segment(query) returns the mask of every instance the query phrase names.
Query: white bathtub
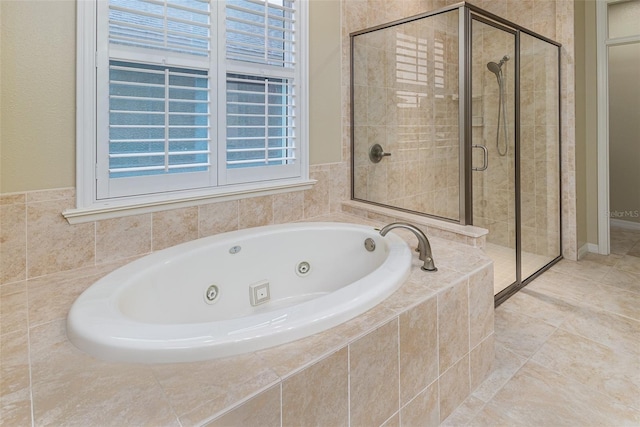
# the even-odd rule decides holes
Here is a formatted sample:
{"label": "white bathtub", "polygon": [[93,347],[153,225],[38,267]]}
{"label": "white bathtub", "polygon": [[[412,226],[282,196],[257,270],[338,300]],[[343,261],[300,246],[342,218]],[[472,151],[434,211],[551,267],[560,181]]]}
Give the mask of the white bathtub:
{"label": "white bathtub", "polygon": [[[338,223],[299,223],[247,229],[200,239],[156,252],[122,267],[94,283],[74,302],[67,319],[67,336],[77,347],[99,358],[114,361],[150,363],[200,361],[255,351],[295,340],[331,328],[368,310],[393,293],[407,278],[411,264],[411,252],[407,244],[393,232],[383,237],[372,227]],[[375,240],[375,251],[365,249],[366,238]],[[252,292],[257,300],[252,305]]]}

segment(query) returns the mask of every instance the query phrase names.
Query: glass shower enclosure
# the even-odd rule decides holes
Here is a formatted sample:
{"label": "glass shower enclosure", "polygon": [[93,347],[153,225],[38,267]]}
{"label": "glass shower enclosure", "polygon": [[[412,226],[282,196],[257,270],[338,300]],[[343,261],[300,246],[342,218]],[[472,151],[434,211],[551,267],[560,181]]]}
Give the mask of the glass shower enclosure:
{"label": "glass shower enclosure", "polygon": [[470,4],[459,4],[356,32],[351,34],[352,199],[420,214],[463,225],[473,225],[489,229],[485,251],[494,260],[496,302],[502,301],[560,258],[560,91],[559,44]]}

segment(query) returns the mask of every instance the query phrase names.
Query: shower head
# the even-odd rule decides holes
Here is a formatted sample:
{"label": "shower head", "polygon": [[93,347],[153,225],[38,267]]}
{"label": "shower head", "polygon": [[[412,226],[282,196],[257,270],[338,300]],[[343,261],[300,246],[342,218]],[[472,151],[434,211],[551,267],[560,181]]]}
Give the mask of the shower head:
{"label": "shower head", "polygon": [[487,68],[492,72],[498,76],[501,71],[501,69],[502,63],[499,64],[494,62],[491,62],[487,63]]}
{"label": "shower head", "polygon": [[509,55],[505,55],[498,63],[494,62],[491,62],[487,63],[487,66],[488,70],[495,74],[498,81],[500,83],[502,75],[502,68],[501,68],[504,63],[510,59]]}
{"label": "shower head", "polygon": [[487,67],[491,72],[495,74],[499,86],[502,86],[502,69],[501,71],[502,61],[501,63],[489,62],[488,64],[487,62]]}

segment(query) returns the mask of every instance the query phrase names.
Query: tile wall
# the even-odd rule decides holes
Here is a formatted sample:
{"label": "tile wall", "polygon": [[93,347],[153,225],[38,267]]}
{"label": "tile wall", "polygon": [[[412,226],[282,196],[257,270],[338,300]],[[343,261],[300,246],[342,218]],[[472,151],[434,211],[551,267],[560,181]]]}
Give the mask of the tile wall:
{"label": "tile wall", "polygon": [[21,281],[59,272],[102,264],[138,256],[201,237],[228,231],[257,226],[289,222],[316,217],[340,210],[340,202],[347,197],[343,182],[347,181],[347,169],[344,163],[311,166],[310,177],[319,181],[311,190],[224,202],[72,225],[68,223],[60,213],[75,206],[75,189],[61,189],[0,195],[0,284]]}
{"label": "tile wall", "polygon": [[[351,0],[342,2],[343,162],[311,166],[311,177],[319,182],[309,191],[241,200],[69,226],[60,213],[75,206],[74,189],[60,189],[0,195],[0,277],[2,353],[9,358],[3,360],[3,380],[10,372],[27,371],[15,377],[16,381],[3,382],[2,394],[10,399],[3,402],[15,409],[26,409],[19,404],[29,401],[28,372],[25,333],[30,326],[42,329],[41,356],[62,343],[48,339],[52,327],[60,333],[63,324],[46,319],[63,319],[69,304],[93,279],[67,277],[65,272],[91,271],[115,264],[190,239],[245,227],[313,218],[340,210],[342,201],[349,199],[350,124],[349,85],[349,32],[437,8],[445,3],[437,0]],[[462,338],[450,337],[454,345],[451,350],[444,350],[437,367],[438,377],[434,379],[435,366],[421,367],[403,356],[402,349],[416,345],[411,337],[420,318],[433,315],[426,307],[427,303],[398,316],[306,369],[288,377],[280,384],[257,395],[226,415],[224,420],[231,422],[270,408],[279,408],[283,420],[299,416],[295,411],[304,404],[306,415],[319,421],[325,416],[345,417],[344,385],[346,368],[359,373],[367,363],[377,363],[370,349],[393,360],[372,372],[386,384],[403,384],[398,399],[368,415],[356,409],[347,411],[358,421],[370,416],[392,425],[402,416],[404,420],[442,420],[459,402],[460,396],[474,387],[490,368],[489,348],[493,349],[492,334],[475,341],[475,346]],[[562,43],[562,181],[563,255],[571,259],[576,259],[575,160],[573,41],[573,2],[562,0],[539,2],[532,0],[479,0],[476,5],[514,21]],[[452,309],[438,312],[437,316],[462,316],[442,323],[456,325],[467,315],[471,326],[463,333],[480,337],[484,329],[474,316],[476,305],[469,303],[462,288],[454,287],[438,296],[437,303]],[[322,399],[307,399],[297,392],[299,385],[320,377],[325,385],[316,390],[336,400],[333,412],[325,410]],[[357,404],[373,406],[372,399],[378,399],[383,390],[367,386],[365,377],[352,384],[367,392],[360,395],[350,395],[350,399],[363,399]],[[409,378],[402,373],[419,369],[426,376]],[[65,304],[59,305],[51,301],[51,295],[64,296]],[[58,274],[62,278],[53,285],[48,278]]]}
{"label": "tile wall", "polygon": [[[472,130],[473,144],[486,147],[488,153],[487,170],[473,172],[473,214],[474,224],[489,230],[488,242],[508,247],[515,247],[515,127],[514,122],[515,112],[514,97],[515,69],[515,36],[479,21],[474,21],[472,27]],[[511,58],[502,65],[502,73],[507,122],[507,136],[505,142],[504,117],[501,112],[499,149],[505,156],[499,154],[496,140],[498,120],[498,107],[500,103],[500,91],[495,75],[487,69],[487,63],[499,61],[507,54]],[[474,168],[484,165],[483,153],[479,148],[472,149]]]}
{"label": "tile wall", "polygon": [[[354,193],[356,198],[457,220],[459,216],[458,87],[458,11],[446,13],[357,36],[354,40],[354,95],[356,108],[354,112],[355,138],[355,160]],[[368,153],[371,146],[376,143],[381,145],[390,156],[377,163],[370,162]]]}
{"label": "tile wall", "polygon": [[[470,3],[518,24],[562,44],[561,53],[561,96],[560,100],[561,118],[561,154],[560,158],[562,194],[561,198],[562,220],[562,253],[565,258],[577,260],[575,168],[575,114],[574,69],[573,1],[569,0],[477,0]],[[342,24],[343,30],[343,120],[345,133],[348,138],[350,115],[349,94],[350,77],[349,62],[350,56],[349,33],[442,7],[457,2],[453,0],[408,0],[394,1],[372,0],[350,0],[343,2]],[[558,188],[550,183],[547,185],[541,182],[542,192],[530,193],[526,203],[534,207],[536,226],[533,226],[533,217],[529,218],[528,225],[523,231],[535,245],[526,249],[535,252],[551,251],[557,243],[552,241],[545,236],[539,237],[541,228],[538,224],[543,224],[550,229],[557,226],[547,209],[551,205],[544,197],[545,190]],[[360,171],[360,186],[360,191],[367,192],[367,173]],[[389,195],[388,189],[383,188],[375,194]],[[509,241],[508,232],[504,232],[504,241]],[[544,94],[545,100],[557,100],[557,97],[549,98]],[[409,181],[415,181],[415,174],[404,177],[411,177]],[[547,155],[541,150],[537,150],[542,155]],[[344,159],[348,159],[346,151]]]}
{"label": "tile wall", "polygon": [[[74,189],[60,189],[0,195],[0,283],[8,283],[38,276],[143,254],[188,240],[220,232],[253,226],[309,218],[341,210],[340,202],[350,198],[350,108],[349,33],[358,30],[437,8],[451,2],[439,0],[406,0],[390,2],[379,0],[351,0],[342,2],[342,32],[343,136],[342,140],[343,162],[311,166],[311,177],[319,183],[310,191],[235,201],[70,226],[59,213],[75,206]],[[538,2],[534,8],[534,0],[482,0],[474,3],[489,11],[505,17],[564,44],[561,55],[562,167],[562,202],[563,256],[576,260],[575,141],[573,47],[573,2],[564,0]],[[128,243],[123,245],[123,235]]]}
{"label": "tile wall", "polygon": [[[557,52],[556,47],[523,33],[520,40],[521,63],[520,72],[520,138],[522,247],[525,252],[554,258],[560,252],[558,236],[559,226],[559,194],[558,105],[558,95]],[[489,61],[497,62],[506,53],[512,55],[515,37],[480,23],[480,28],[474,30],[473,113],[474,117],[473,138],[474,144],[481,144],[487,147],[489,154],[489,167],[486,171],[474,173],[474,224],[489,230],[488,242],[506,247],[515,248],[515,178],[514,139],[514,66],[513,57],[502,66],[505,85],[505,94],[507,117],[508,148],[506,156],[499,156],[496,147],[496,139],[499,98],[499,91],[495,76],[487,70],[486,65]],[[474,165],[480,165],[483,161],[478,150],[474,150]],[[504,144],[504,130],[501,116],[500,127],[500,145]]]}
{"label": "tile wall", "polygon": [[[70,306],[80,293],[98,279],[131,259],[124,259],[4,284],[0,288],[0,366],[3,380],[0,386],[0,425],[103,425],[107,419],[114,425],[139,424],[196,426],[214,420],[211,425],[374,425],[401,420],[408,426],[419,419],[433,426],[448,416],[480,383],[492,369],[494,357],[492,266],[488,258],[471,246],[433,237],[432,242],[439,269],[438,273],[425,273],[419,269],[420,261],[415,257],[411,276],[396,293],[369,311],[337,327],[295,342],[236,357],[193,363],[147,365],[103,362],[75,348],[66,338],[65,321]],[[374,225],[373,221],[343,214],[333,214],[316,218],[325,221],[355,221]],[[414,242],[414,237],[408,233],[405,237]]]}
{"label": "tile wall", "polygon": [[557,237],[560,224],[559,214],[556,207],[560,204],[559,173],[560,162],[557,142],[559,138],[559,121],[555,113],[558,109],[558,89],[559,77],[556,70],[558,65],[556,48],[538,41],[532,37],[524,36],[521,39],[523,64],[521,75],[524,79],[521,85],[521,96],[523,100],[530,99],[534,102],[521,102],[521,183],[523,251],[539,255],[554,257],[560,253],[559,241]]}

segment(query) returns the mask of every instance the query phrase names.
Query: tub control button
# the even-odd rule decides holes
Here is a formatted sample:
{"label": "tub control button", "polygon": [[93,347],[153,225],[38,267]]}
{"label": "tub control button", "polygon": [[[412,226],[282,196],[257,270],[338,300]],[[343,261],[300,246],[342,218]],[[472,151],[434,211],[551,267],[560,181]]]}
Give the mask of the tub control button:
{"label": "tub control button", "polygon": [[264,280],[253,284],[249,286],[250,300],[251,306],[256,306],[268,302],[270,299],[270,293],[269,282],[266,280]]}

